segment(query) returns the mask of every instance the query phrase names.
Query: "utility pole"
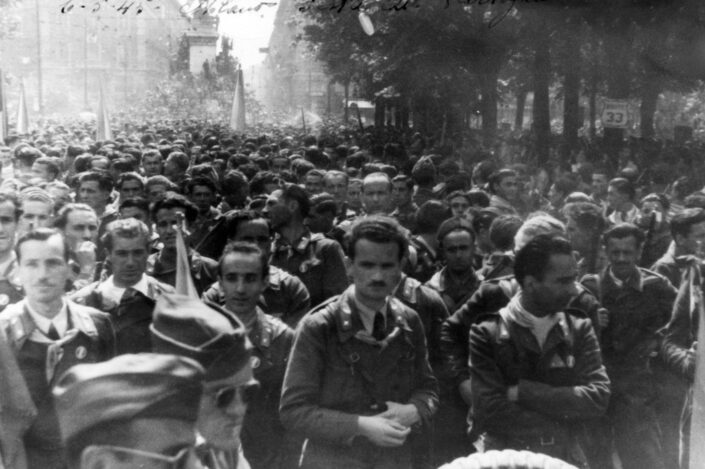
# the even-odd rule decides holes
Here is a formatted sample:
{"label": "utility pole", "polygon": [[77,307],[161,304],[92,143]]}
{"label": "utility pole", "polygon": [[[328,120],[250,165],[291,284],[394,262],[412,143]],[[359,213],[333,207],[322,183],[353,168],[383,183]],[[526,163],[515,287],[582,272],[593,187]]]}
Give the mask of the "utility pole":
{"label": "utility pole", "polygon": [[41,33],[40,17],[39,0],[35,0],[36,25],[37,43],[37,51],[38,93],[38,97],[39,111],[40,117],[43,117],[44,112],[43,103],[43,88],[42,65]]}
{"label": "utility pole", "polygon": [[87,42],[88,44],[87,35],[87,14],[84,10],[83,14],[84,16],[84,65],[83,69],[84,81],[84,110],[88,110],[88,68],[87,64],[88,58],[88,49]]}

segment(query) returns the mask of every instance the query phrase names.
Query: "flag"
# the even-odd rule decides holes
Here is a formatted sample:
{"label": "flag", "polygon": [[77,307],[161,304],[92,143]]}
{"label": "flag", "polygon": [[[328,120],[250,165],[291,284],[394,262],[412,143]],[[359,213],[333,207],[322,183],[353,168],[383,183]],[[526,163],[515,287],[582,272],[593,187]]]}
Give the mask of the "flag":
{"label": "flag", "polygon": [[232,108],[230,122],[230,127],[237,132],[241,132],[245,130],[245,106],[244,83],[242,69],[237,69],[236,82]]}
{"label": "flag", "polygon": [[0,69],[0,142],[4,143],[6,138],[8,134],[8,121],[6,101],[6,96],[4,74]]}
{"label": "flag", "polygon": [[24,84],[22,81],[20,84],[20,94],[17,117],[16,129],[18,134],[29,134],[29,120],[28,116],[26,98],[25,93]]}
{"label": "flag", "polygon": [[301,108],[301,115],[303,131],[304,135],[306,132],[306,123],[305,116],[303,108]]}
{"label": "flag", "polygon": [[101,141],[112,140],[112,132],[110,126],[110,122],[109,115],[104,97],[104,94],[102,80],[99,80],[99,103],[97,115],[97,130],[96,139]]}
{"label": "flag", "polygon": [[176,293],[194,298],[199,298],[199,296],[192,278],[191,273],[188,250],[183,235],[183,227],[184,223],[183,216],[181,216],[176,231],[176,276],[175,285]]}

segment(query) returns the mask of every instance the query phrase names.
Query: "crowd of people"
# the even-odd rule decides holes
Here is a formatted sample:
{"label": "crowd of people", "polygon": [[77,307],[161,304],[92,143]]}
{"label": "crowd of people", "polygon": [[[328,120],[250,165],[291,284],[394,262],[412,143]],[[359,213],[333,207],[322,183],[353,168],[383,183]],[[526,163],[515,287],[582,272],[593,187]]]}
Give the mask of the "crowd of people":
{"label": "crowd of people", "polygon": [[[215,125],[164,122],[123,128],[112,140],[95,141],[86,125],[48,125],[30,135],[8,137],[0,151],[3,166],[0,199],[0,449],[4,468],[41,469],[137,467],[282,469],[291,468],[429,469],[457,460],[453,467],[494,467],[492,456],[464,466],[468,454],[518,449],[545,454],[546,468],[560,458],[569,467],[600,469],[686,469],[705,247],[705,195],[694,150],[672,146],[628,145],[613,155],[594,147],[566,154],[544,167],[520,162],[508,144],[496,152],[434,144],[419,134],[359,132],[342,128],[319,137],[280,130],[246,137]],[[190,275],[196,295],[183,291],[183,277]]]}

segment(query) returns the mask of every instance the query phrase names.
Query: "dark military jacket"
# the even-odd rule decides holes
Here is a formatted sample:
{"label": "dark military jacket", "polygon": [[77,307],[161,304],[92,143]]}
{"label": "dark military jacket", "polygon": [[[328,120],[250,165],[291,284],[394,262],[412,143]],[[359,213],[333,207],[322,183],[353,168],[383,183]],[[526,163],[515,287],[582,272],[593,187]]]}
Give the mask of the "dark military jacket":
{"label": "dark military jacket", "polygon": [[[278,318],[291,328],[295,329],[299,321],[310,309],[310,296],[303,282],[297,277],[288,273],[277,267],[270,265],[269,274],[269,283],[260,297],[258,306],[269,315]],[[203,295],[203,299],[221,306],[225,305],[224,294],[217,281]]]}
{"label": "dark military jacket", "polygon": [[260,384],[260,389],[249,403],[242,430],[242,443],[245,456],[253,469],[266,469],[279,467],[283,455],[281,451],[284,446],[284,430],[279,418],[279,405],[281,390],[289,354],[294,340],[294,331],[281,321],[265,313],[258,307],[256,323],[247,335],[253,345],[252,362],[254,377]]}
{"label": "dark military jacket", "polygon": [[106,314],[92,308],[86,307],[67,300],[68,316],[68,331],[60,341],[49,343],[33,342],[30,337],[36,326],[27,310],[24,300],[7,307],[0,315],[0,323],[17,358],[18,364],[27,385],[31,397],[37,409],[37,416],[24,437],[29,467],[40,467],[49,469],[65,467],[63,446],[51,389],[60,376],[74,365],[85,363],[94,363],[107,360],[115,356],[115,337],[110,317]]}
{"label": "dark military jacket", "polygon": [[287,244],[280,236],[275,239],[270,261],[274,265],[287,272],[300,278],[306,287],[310,295],[311,305],[315,306],[330,298],[343,292],[349,283],[344,263],[344,254],[340,245],[335,241],[327,238],[319,233],[312,234],[307,231],[299,240],[292,245]]}
{"label": "dark military jacket", "polygon": [[148,286],[148,294],[134,290],[133,294],[125,295],[119,303],[114,303],[104,296],[99,289],[103,282],[95,282],[74,293],[70,298],[77,303],[91,307],[109,314],[112,320],[116,336],[116,346],[117,354],[152,352],[150,328],[156,301],[161,294],[174,292],[174,288],[149,276],[145,275]]}
{"label": "dark military jacket", "polygon": [[[484,314],[495,312],[507,305],[509,301],[519,290],[519,286],[513,275],[483,282],[467,302],[459,308],[443,323],[441,331],[441,350],[448,375],[456,380],[457,385],[469,377],[468,362],[468,343],[470,327]],[[585,288],[578,285],[578,295],[571,300],[566,310],[576,310],[591,320],[594,329],[599,337],[598,310],[600,306],[596,298]]]}
{"label": "dark military jacket", "polygon": [[[200,295],[212,285],[217,278],[218,272],[218,265],[217,261],[201,255],[194,250],[190,250],[189,255],[189,262],[191,270],[191,274],[198,294]],[[176,268],[166,267],[161,261],[158,253],[154,253],[148,257],[146,273],[157,280],[175,287],[176,279]]]}
{"label": "dark military jacket", "polygon": [[332,299],[304,317],[298,328],[283,386],[280,413],[285,429],[309,439],[308,445],[324,444],[348,447],[358,434],[358,415],[375,415],[382,411],[386,401],[415,404],[423,424],[428,424],[438,405],[438,385],[429,365],[423,329],[419,315],[395,298],[390,298],[387,307],[387,337],[382,346],[361,339],[366,333],[353,299],[354,291],[352,286],[341,295]]}
{"label": "dark military jacket", "polygon": [[[666,278],[654,272],[641,268],[636,268],[633,275],[619,287],[606,267],[599,275],[587,275],[580,282],[599,299],[601,305],[609,311],[609,323],[602,333],[601,339],[604,361],[616,387],[633,383],[632,378],[636,375],[644,375],[649,369],[649,361],[657,355],[659,344],[658,330],[668,322],[673,304],[677,293],[675,289]],[[638,379],[642,383],[636,387],[643,387],[643,381]]]}
{"label": "dark military jacket", "polygon": [[[501,441],[501,447],[516,449],[540,446],[541,442],[553,442],[557,445],[568,435],[571,424],[586,419],[600,417],[606,410],[610,395],[610,381],[602,363],[598,341],[589,319],[575,314],[560,312],[558,321],[548,333],[544,346],[540,347],[531,330],[498,313],[485,315],[470,330],[470,376],[474,430],[479,433],[484,432]],[[518,386],[518,400],[508,400],[507,389],[511,386]],[[545,446],[546,452],[552,448]]]}

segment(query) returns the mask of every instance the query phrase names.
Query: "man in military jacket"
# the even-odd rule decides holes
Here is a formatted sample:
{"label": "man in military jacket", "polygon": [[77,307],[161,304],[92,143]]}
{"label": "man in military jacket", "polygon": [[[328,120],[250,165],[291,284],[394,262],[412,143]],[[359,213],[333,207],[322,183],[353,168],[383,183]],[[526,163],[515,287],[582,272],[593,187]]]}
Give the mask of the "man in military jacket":
{"label": "man in military jacket", "polygon": [[63,450],[51,389],[56,380],[73,365],[83,363],[94,363],[110,359],[115,354],[115,340],[112,326],[109,316],[95,309],[79,305],[64,298],[64,288],[69,275],[68,254],[63,235],[54,229],[41,228],[23,235],[18,241],[16,249],[19,266],[19,279],[27,295],[25,299],[6,308],[0,315],[0,326],[4,329],[13,350],[33,401],[37,409],[37,418],[24,436],[29,469],[64,469]]}
{"label": "man in military jacket", "polygon": [[582,282],[600,301],[609,312],[609,323],[602,333],[601,342],[604,361],[613,384],[613,395],[608,414],[613,431],[614,445],[625,469],[665,468],[664,454],[656,409],[659,382],[654,378],[653,359],[658,354],[659,342],[658,330],[667,324],[677,291],[665,277],[637,266],[645,235],[633,224],[623,223],[610,228],[603,236],[609,264],[599,275],[586,275]]}
{"label": "man in military jacket", "polygon": [[314,310],[303,319],[298,329],[284,381],[280,411],[282,422],[286,429],[308,438],[301,461],[302,468],[358,467],[412,468],[412,446],[409,441],[409,435],[431,419],[438,406],[438,385],[428,362],[424,333],[419,316],[396,299],[389,297],[399,280],[402,259],[407,247],[407,241],[399,224],[391,218],[378,216],[360,219],[353,227],[348,271],[355,283],[342,294]]}
{"label": "man in military jacket", "polygon": [[219,283],[224,296],[224,309],[234,315],[244,324],[248,338],[253,345],[252,354],[252,365],[254,377],[260,384],[260,389],[250,400],[243,424],[242,441],[244,454],[253,469],[275,469],[281,466],[284,455],[284,430],[280,422],[278,410],[284,373],[294,337],[294,332],[280,320],[265,313],[258,305],[262,292],[268,286],[267,275],[269,269],[267,255],[255,245],[240,241],[227,245],[220,260]]}
{"label": "man in military jacket", "polygon": [[149,328],[157,298],[164,293],[172,293],[175,289],[170,285],[162,283],[145,273],[147,259],[149,255],[150,234],[148,228],[144,223],[133,218],[126,218],[109,223],[102,241],[107,251],[106,258],[110,264],[112,273],[106,280],[92,283],[72,295],[71,299],[78,303],[93,307],[111,315],[116,333],[117,354],[151,352],[151,342]]}
{"label": "man in military jacket", "polygon": [[576,295],[577,266],[569,241],[554,235],[539,235],[516,253],[515,274],[521,289],[500,312],[482,317],[472,328],[470,334],[470,374],[472,413],[475,432],[482,435],[477,444],[480,450],[499,449],[526,449],[551,455],[578,465],[586,464],[586,459],[579,444],[578,430],[583,422],[604,415],[610,397],[610,382],[602,362],[599,345],[591,323],[587,318],[565,310],[571,298]]}

